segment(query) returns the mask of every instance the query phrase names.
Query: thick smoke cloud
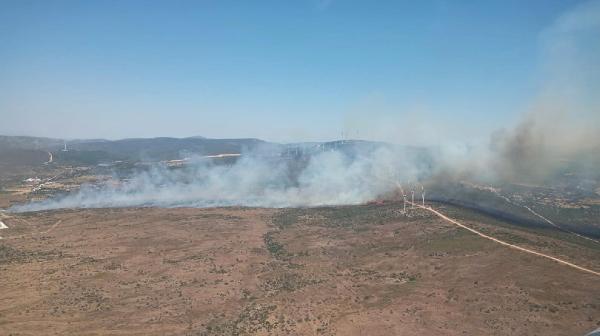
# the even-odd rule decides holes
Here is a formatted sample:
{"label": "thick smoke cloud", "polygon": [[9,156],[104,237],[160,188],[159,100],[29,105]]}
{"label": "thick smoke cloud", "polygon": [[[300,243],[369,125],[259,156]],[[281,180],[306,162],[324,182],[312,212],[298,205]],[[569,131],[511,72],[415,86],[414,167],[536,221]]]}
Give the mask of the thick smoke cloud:
{"label": "thick smoke cloud", "polygon": [[532,100],[531,105],[517,126],[510,130],[499,131],[492,135],[491,152],[491,166],[502,179],[509,180],[533,180],[542,181],[551,178],[563,168],[579,161],[591,166],[600,161],[600,72],[600,1],[591,1],[580,5],[559,17],[554,24],[542,33],[541,44],[542,72],[539,95]]}
{"label": "thick smoke cloud", "polygon": [[233,165],[216,165],[204,160],[196,160],[184,169],[173,169],[163,166],[154,167],[148,171],[137,173],[129,180],[117,186],[109,184],[100,188],[83,186],[79,191],[58,199],[53,199],[16,206],[10,210],[17,212],[67,208],[123,207],[134,206],[162,206],[166,207],[187,206],[195,207],[234,206],[282,207],[351,204],[362,203],[394,190],[397,182],[410,180],[415,181],[422,172],[418,170],[410,153],[385,146],[381,146],[364,152],[350,153],[343,151],[318,152],[306,157],[293,157],[269,156],[262,153],[246,153]]}

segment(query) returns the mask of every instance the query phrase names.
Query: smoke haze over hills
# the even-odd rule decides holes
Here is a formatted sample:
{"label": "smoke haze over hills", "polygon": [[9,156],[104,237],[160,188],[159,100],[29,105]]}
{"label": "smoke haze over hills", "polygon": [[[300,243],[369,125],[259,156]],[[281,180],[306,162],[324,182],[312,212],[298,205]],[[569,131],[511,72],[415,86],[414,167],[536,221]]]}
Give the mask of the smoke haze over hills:
{"label": "smoke haze over hills", "polygon": [[[393,145],[374,146],[349,154],[343,151],[316,152],[298,159],[273,160],[259,149],[268,145],[276,152],[284,151],[286,146],[252,139],[232,140],[215,140],[200,138],[175,139],[164,138],[154,142],[142,139],[130,139],[117,142],[104,141],[73,143],[74,148],[80,150],[112,151],[113,157],[137,155],[157,159],[174,159],[181,155],[181,148],[190,148],[189,155],[243,152],[241,159],[231,165],[213,165],[197,160],[181,171],[158,167],[134,175],[131,180],[116,187],[87,188],[58,200],[53,199],[14,208],[19,211],[68,207],[136,206],[142,205],[189,206],[239,205],[256,206],[310,206],[334,204],[354,204],[368,201],[395,190],[397,183],[426,183],[437,180],[457,181],[465,178],[484,183],[526,182],[548,183],[561,174],[574,170],[581,178],[598,175],[597,164],[600,160],[600,99],[597,94],[600,88],[600,0],[581,4],[561,15],[541,35],[539,89],[515,126],[494,131],[486,142],[444,142],[423,148],[424,155],[415,155],[404,147]],[[422,120],[429,126],[415,133],[417,125],[400,121],[381,128],[373,126],[373,131],[397,132],[397,143],[411,142],[403,135],[433,137],[438,133],[444,134],[444,124],[430,117]]]}

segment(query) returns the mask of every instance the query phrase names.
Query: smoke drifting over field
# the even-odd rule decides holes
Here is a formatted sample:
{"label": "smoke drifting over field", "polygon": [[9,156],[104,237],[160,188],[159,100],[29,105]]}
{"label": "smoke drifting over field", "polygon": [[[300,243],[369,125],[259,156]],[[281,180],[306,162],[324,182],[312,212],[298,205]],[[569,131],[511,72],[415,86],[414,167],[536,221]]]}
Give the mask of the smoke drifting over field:
{"label": "smoke drifting over field", "polygon": [[235,205],[269,207],[309,206],[341,204],[354,204],[368,201],[395,188],[394,181],[416,179],[419,172],[414,166],[406,166],[408,153],[402,154],[384,146],[367,153],[348,153],[341,151],[322,152],[306,158],[284,158],[256,153],[246,153],[233,165],[216,165],[203,160],[196,160],[186,168],[172,169],[162,166],[135,174],[132,179],[117,186],[107,186],[99,188],[84,187],[79,191],[59,199],[52,199],[13,207],[13,211],[32,211],[61,208],[90,207],[163,206],[169,207],[178,206],[206,207]]}

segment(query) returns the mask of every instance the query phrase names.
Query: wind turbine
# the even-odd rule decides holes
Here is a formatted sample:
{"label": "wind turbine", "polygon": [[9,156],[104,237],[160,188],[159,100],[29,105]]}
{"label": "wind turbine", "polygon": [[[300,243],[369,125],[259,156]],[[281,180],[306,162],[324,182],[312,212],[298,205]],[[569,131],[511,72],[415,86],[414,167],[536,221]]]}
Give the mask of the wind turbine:
{"label": "wind turbine", "polygon": [[399,187],[403,197],[403,212],[405,215],[406,211],[406,206],[407,196],[404,191],[401,184],[402,183],[396,182],[398,187]]}

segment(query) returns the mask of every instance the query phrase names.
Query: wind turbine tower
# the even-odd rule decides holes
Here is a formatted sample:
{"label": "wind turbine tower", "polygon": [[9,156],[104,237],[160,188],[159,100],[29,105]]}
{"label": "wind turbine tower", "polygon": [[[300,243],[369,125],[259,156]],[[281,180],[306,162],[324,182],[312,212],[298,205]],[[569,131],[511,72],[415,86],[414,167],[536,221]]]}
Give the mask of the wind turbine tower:
{"label": "wind turbine tower", "polygon": [[398,186],[402,194],[403,198],[403,212],[405,215],[406,211],[406,207],[407,195],[405,193],[403,188],[402,187],[401,183],[398,183],[397,181],[397,186]]}

